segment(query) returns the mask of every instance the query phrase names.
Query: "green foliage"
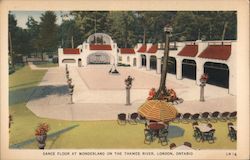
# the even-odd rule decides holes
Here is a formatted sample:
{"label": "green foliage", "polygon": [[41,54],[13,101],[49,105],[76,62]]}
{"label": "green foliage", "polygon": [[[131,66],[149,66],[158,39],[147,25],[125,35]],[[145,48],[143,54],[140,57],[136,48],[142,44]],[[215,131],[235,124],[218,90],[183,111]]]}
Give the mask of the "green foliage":
{"label": "green foliage", "polygon": [[171,24],[173,27],[173,36],[171,37],[171,41],[187,41],[200,39],[205,40],[221,40],[223,37],[223,32],[225,31],[224,40],[233,40],[237,39],[237,13],[234,11],[71,11],[70,15],[74,18],[70,19],[64,19],[60,26],[56,25],[56,14],[50,10],[41,15],[41,21],[39,24],[33,17],[29,17],[26,24],[28,28],[24,29],[17,27],[17,22],[14,16],[10,12],[9,17],[9,29],[12,38],[13,50],[15,54],[28,55],[34,52],[44,52],[55,53],[59,45],[60,46],[65,48],[72,47],[72,37],[75,48],[88,38],[92,33],[106,33],[110,35],[118,45],[118,47],[134,47],[139,42],[145,42],[157,43],[166,41],[163,29],[166,24]]}
{"label": "green foliage", "polygon": [[74,44],[73,48],[82,43],[84,40],[80,33],[80,29],[77,26],[76,21],[72,20],[63,20],[62,24],[59,27],[59,35],[61,43],[60,46],[63,48],[71,48],[72,46],[71,42],[73,37]]}
{"label": "green foliage", "polygon": [[39,50],[39,44],[38,39],[40,28],[38,27],[40,27],[38,22],[32,17],[28,17],[28,20],[26,24],[28,28],[27,30],[30,42],[29,42],[31,46],[30,51],[31,53],[36,52]]}
{"label": "green foliage", "polygon": [[41,50],[44,52],[52,52],[56,50],[57,50],[58,44],[58,40],[57,36],[58,28],[56,24],[56,16],[54,12],[50,11],[46,11],[40,18],[41,19],[40,26],[39,39],[39,43],[38,41]]}

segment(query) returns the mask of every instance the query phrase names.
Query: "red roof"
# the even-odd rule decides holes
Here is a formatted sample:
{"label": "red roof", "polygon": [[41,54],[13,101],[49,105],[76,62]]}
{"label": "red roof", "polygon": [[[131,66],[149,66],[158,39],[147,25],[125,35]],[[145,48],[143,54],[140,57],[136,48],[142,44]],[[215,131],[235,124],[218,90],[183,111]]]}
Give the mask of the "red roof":
{"label": "red roof", "polygon": [[195,57],[197,55],[198,51],[198,45],[185,45],[184,48],[177,54],[180,56]]}
{"label": "red roof", "polygon": [[144,43],[137,52],[146,52],[147,47]]}
{"label": "red roof", "polygon": [[231,53],[231,45],[210,45],[197,57],[204,58],[213,59],[226,60],[230,57]]}
{"label": "red roof", "polygon": [[63,48],[63,53],[66,54],[80,54],[80,52],[78,48]]}
{"label": "red roof", "polygon": [[90,44],[90,50],[112,50],[111,45],[107,45],[97,44]]}
{"label": "red roof", "polygon": [[120,51],[121,49],[121,54],[135,54],[135,52],[133,48],[121,48]]}
{"label": "red roof", "polygon": [[152,47],[146,52],[149,53],[156,53],[158,49],[158,45],[156,44],[154,45],[150,46]]}

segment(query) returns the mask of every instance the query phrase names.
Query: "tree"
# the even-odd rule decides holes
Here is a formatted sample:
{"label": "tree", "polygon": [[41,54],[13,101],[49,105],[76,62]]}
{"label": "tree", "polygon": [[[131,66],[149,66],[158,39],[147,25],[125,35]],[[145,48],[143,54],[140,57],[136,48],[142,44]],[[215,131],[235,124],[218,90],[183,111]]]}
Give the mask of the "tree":
{"label": "tree", "polygon": [[79,28],[80,32],[84,39],[85,41],[91,34],[98,33],[109,33],[110,23],[109,25],[108,18],[107,19],[109,12],[107,11],[73,11],[69,14],[73,16],[77,27]]}
{"label": "tree", "polygon": [[31,53],[36,52],[36,54],[39,49],[39,39],[38,41],[39,35],[39,23],[32,17],[28,17],[28,20],[26,24],[28,29],[27,30],[29,37],[29,42],[31,45],[30,53],[31,51]]}
{"label": "tree", "polygon": [[110,21],[112,25],[110,27],[110,34],[116,41],[118,45],[119,46],[125,48],[130,47],[134,47],[135,43],[137,42],[136,40],[136,36],[135,29],[136,31],[135,20],[135,14],[134,16],[133,12],[126,12],[122,11],[124,12],[111,12],[109,16],[109,21]]}
{"label": "tree", "polygon": [[12,67],[14,68],[15,63],[22,63],[22,56],[31,54],[30,53],[31,47],[29,37],[27,32],[28,31],[17,26],[17,20],[16,20],[14,15],[10,14],[9,15],[9,53],[11,60]]}
{"label": "tree", "polygon": [[39,39],[38,43],[39,45],[39,49],[40,49],[42,53],[42,59],[45,52],[51,52],[49,53],[56,51],[56,50],[58,46],[58,38],[57,36],[58,28],[56,24],[56,16],[54,12],[50,11],[46,11],[40,18],[41,19],[40,26]]}
{"label": "tree", "polygon": [[9,46],[8,44],[9,48],[9,54],[11,61],[12,68],[15,69],[14,54],[14,50],[13,46],[15,46],[15,42],[16,42],[14,39],[14,45],[13,42],[13,36],[14,38],[16,33],[17,27],[17,22],[14,16],[13,14],[12,16],[11,12],[8,16],[9,27],[9,31],[8,36],[9,42],[8,40]]}
{"label": "tree", "polygon": [[[63,20],[61,25],[59,27],[59,36],[61,39],[61,47],[65,48],[69,48],[74,47],[73,48],[75,47],[74,44],[78,44],[77,45],[82,43],[84,39],[83,39],[81,34],[80,33],[79,35],[80,31],[76,24],[74,20]],[[72,45],[72,38],[73,40],[73,47]]]}

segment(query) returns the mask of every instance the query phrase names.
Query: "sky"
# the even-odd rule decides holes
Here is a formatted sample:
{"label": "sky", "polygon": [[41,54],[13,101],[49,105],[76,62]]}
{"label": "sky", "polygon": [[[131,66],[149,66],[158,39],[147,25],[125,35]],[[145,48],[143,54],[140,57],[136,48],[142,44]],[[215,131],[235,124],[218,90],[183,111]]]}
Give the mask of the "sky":
{"label": "sky", "polygon": [[[41,15],[46,11],[11,11],[11,14],[15,15],[15,17],[17,21],[17,26],[18,26],[22,28],[27,28],[26,23],[29,16],[32,16],[35,20],[39,22],[41,21],[40,19]],[[69,12],[67,11],[55,11],[56,16],[57,14],[57,20],[56,22],[59,26],[62,22],[62,18],[61,15],[69,14]]]}

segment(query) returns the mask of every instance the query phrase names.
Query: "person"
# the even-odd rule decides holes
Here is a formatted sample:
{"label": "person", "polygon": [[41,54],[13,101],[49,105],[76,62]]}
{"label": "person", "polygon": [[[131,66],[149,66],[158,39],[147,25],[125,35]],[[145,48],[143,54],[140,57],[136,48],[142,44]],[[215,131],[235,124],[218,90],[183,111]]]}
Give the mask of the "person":
{"label": "person", "polygon": [[149,90],[149,95],[147,99],[150,100],[152,100],[156,93],[155,88],[151,88],[150,92]]}
{"label": "person", "polygon": [[170,96],[172,100],[176,100],[177,99],[176,92],[172,89],[170,89],[169,92]]}

